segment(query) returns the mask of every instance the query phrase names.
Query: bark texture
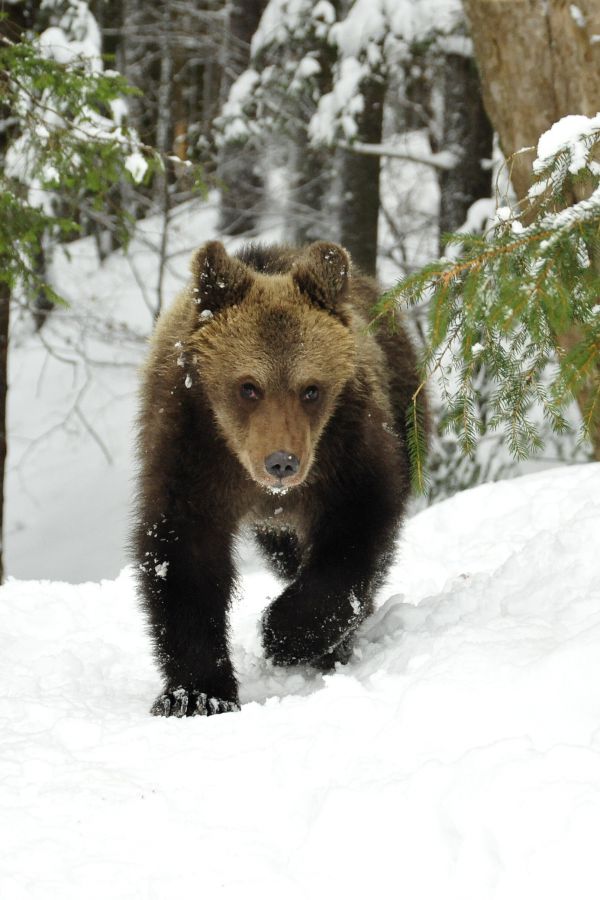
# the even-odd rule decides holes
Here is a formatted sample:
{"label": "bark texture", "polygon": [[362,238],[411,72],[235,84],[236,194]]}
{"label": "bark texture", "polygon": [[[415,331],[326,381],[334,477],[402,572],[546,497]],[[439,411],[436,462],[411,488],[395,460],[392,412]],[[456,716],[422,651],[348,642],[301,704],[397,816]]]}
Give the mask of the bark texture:
{"label": "bark texture", "polygon": [[[8,351],[11,287],[6,281],[0,280],[0,582],[4,581],[4,504],[5,468],[7,452],[7,427],[6,416],[8,381]],[[33,25],[36,12],[36,4],[31,0],[25,2],[6,11],[5,17],[0,18],[0,35],[16,42],[20,40],[21,34]],[[3,164],[4,155],[9,141],[9,129],[0,129],[0,168]],[[9,115],[11,110],[5,105],[0,105],[0,119]],[[0,255],[0,272],[9,270],[5,260]],[[3,4],[0,12],[5,12]],[[1,81],[4,76],[0,75],[0,87]]]}
{"label": "bark texture", "polygon": [[9,286],[4,282],[0,282],[0,583],[4,580],[3,534],[4,512],[4,483],[7,448],[6,421],[6,405],[8,385],[7,367],[8,363],[8,344],[10,299],[11,295]]}
{"label": "bark texture", "polygon": [[[227,145],[219,152],[218,175],[222,186],[220,216],[220,230],[230,234],[241,234],[254,230],[258,222],[263,185],[258,169],[258,151],[252,143]],[[266,4],[266,0],[234,0],[230,6],[228,59],[224,72],[222,99],[225,100],[231,86],[238,76],[248,67],[250,60],[250,43]]]}
{"label": "bark texture", "polygon": [[[592,35],[600,33],[600,3],[596,0],[578,0],[577,6],[583,18],[574,17],[570,0],[549,0],[545,3],[535,0],[465,0],[464,4],[470,27],[482,80],[484,101],[488,114],[499,136],[502,149],[506,157],[525,147],[535,147],[540,135],[559,119],[568,114],[596,115],[600,104],[600,43],[592,41]],[[533,150],[516,158],[512,166],[512,183],[519,198],[523,197],[530,185],[531,167],[535,154]]]}
{"label": "bark texture", "polygon": [[[533,147],[531,151],[519,154],[511,164],[511,181],[519,199],[525,197],[531,181],[531,169],[539,136],[561,117],[572,114],[595,115],[600,109],[600,43],[592,37],[600,33],[600,3],[596,0],[578,0],[576,7],[568,0],[548,0],[544,3],[534,0],[465,0],[464,6],[470,25],[476,55],[482,79],[484,102],[506,158],[525,147]],[[557,337],[557,346],[567,352],[577,340],[576,330]],[[600,421],[590,434],[596,459],[600,460]],[[590,391],[585,387],[578,396],[580,408],[585,409]]]}
{"label": "bark texture", "polygon": [[[342,191],[340,214],[341,243],[350,251],[353,260],[364,273],[374,275],[376,271],[378,236],[378,219],[380,203],[380,157],[364,155],[345,150],[341,151]],[[384,79],[374,76],[361,86],[364,99],[364,111],[359,118],[357,140],[369,144],[380,144],[382,140],[383,110],[386,86]]]}
{"label": "bark texture", "polygon": [[440,174],[440,235],[456,231],[465,221],[468,210],[476,200],[491,196],[491,171],[482,167],[482,160],[491,158],[493,147],[493,130],[483,105],[479,77],[472,58],[456,54],[448,54],[444,66],[444,87],[443,148],[451,151],[458,157],[457,165]]}

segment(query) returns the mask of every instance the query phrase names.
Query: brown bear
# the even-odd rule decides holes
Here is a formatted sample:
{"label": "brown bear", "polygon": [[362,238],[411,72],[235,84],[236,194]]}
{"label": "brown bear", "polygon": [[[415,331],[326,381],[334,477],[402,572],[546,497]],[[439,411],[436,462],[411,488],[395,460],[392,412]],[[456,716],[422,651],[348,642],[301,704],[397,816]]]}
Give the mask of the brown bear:
{"label": "brown bear", "polygon": [[352,270],[347,252],[336,244],[317,242],[304,249],[250,245],[230,257],[220,242],[206,243],[192,260],[192,281],[158,322],[143,380],[139,440],[140,468],[139,496],[134,540],[140,589],[165,683],[151,710],[155,715],[207,715],[238,709],[238,688],[228,649],[228,608],[235,585],[234,540],[241,523],[250,523],[267,560],[288,584],[262,616],[264,654],[278,665],[307,664],[326,669],[349,658],[354,631],[373,609],[373,595],[386,572],[409,493],[409,461],[406,432],[407,413],[419,381],[414,349],[400,320],[395,329],[369,327],[378,293],[375,282]]}

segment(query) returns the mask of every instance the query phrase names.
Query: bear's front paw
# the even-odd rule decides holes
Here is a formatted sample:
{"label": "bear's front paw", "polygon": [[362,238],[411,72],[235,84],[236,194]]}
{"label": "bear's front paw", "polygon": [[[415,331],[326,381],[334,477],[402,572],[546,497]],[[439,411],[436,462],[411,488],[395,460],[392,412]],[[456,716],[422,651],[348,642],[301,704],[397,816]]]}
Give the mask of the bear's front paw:
{"label": "bear's front paw", "polygon": [[343,599],[337,606],[322,604],[325,608],[322,614],[321,605],[295,602],[294,586],[290,587],[265,611],[262,621],[262,634],[265,656],[276,664],[285,666],[303,664],[309,664],[325,671],[332,668],[336,662],[347,662],[351,654],[353,633],[360,622],[360,617],[355,613],[349,602],[345,603]]}
{"label": "bear's front paw", "polygon": [[352,655],[353,641],[353,635],[347,638],[342,638],[337,644],[333,643],[322,646],[313,640],[308,647],[305,642],[289,636],[276,635],[267,627],[263,627],[263,645],[266,658],[272,661],[275,665],[286,666],[308,664],[324,672],[334,669],[336,663],[346,664]]}
{"label": "bear's front paw", "polygon": [[227,700],[209,696],[205,693],[194,689],[190,690],[181,687],[159,695],[154,702],[150,711],[152,715],[170,717],[209,716],[226,712],[239,711],[240,707],[237,701]]}

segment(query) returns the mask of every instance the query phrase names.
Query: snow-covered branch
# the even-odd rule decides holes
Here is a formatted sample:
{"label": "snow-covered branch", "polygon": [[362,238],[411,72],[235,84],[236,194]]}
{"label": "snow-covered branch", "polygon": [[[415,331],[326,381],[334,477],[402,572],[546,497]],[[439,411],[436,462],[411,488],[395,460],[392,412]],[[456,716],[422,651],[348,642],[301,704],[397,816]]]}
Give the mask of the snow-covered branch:
{"label": "snow-covered branch", "polygon": [[449,150],[428,154],[420,154],[410,153],[405,150],[390,144],[370,144],[358,142],[340,144],[344,149],[364,155],[370,155],[395,158],[426,165],[442,171],[449,171],[457,164],[457,156]]}

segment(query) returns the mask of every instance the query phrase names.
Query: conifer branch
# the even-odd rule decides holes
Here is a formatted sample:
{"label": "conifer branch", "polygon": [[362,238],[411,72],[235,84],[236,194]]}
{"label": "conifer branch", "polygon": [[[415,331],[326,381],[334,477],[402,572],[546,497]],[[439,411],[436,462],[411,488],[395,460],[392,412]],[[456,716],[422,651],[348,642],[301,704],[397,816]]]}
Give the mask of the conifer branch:
{"label": "conifer branch", "polygon": [[[591,441],[596,455],[600,459],[600,266],[600,167],[596,161],[600,146],[600,125],[589,119],[590,126],[583,135],[573,136],[551,156],[534,163],[534,180],[526,202],[515,210],[501,209],[488,236],[450,235],[447,242],[461,247],[457,259],[442,259],[407,277],[380,299],[376,319],[391,313],[399,302],[410,306],[421,304],[429,310],[429,325],[422,380],[413,397],[410,436],[415,485],[422,490],[425,479],[417,409],[418,396],[434,373],[443,374],[449,421],[465,451],[473,452],[484,427],[476,410],[477,373],[485,370],[494,385],[487,428],[504,428],[508,447],[515,458],[524,459],[544,446],[532,411],[536,403],[554,432],[561,433],[568,427],[563,411],[573,399],[580,405],[582,438]],[[570,335],[566,352],[564,334]]]}

